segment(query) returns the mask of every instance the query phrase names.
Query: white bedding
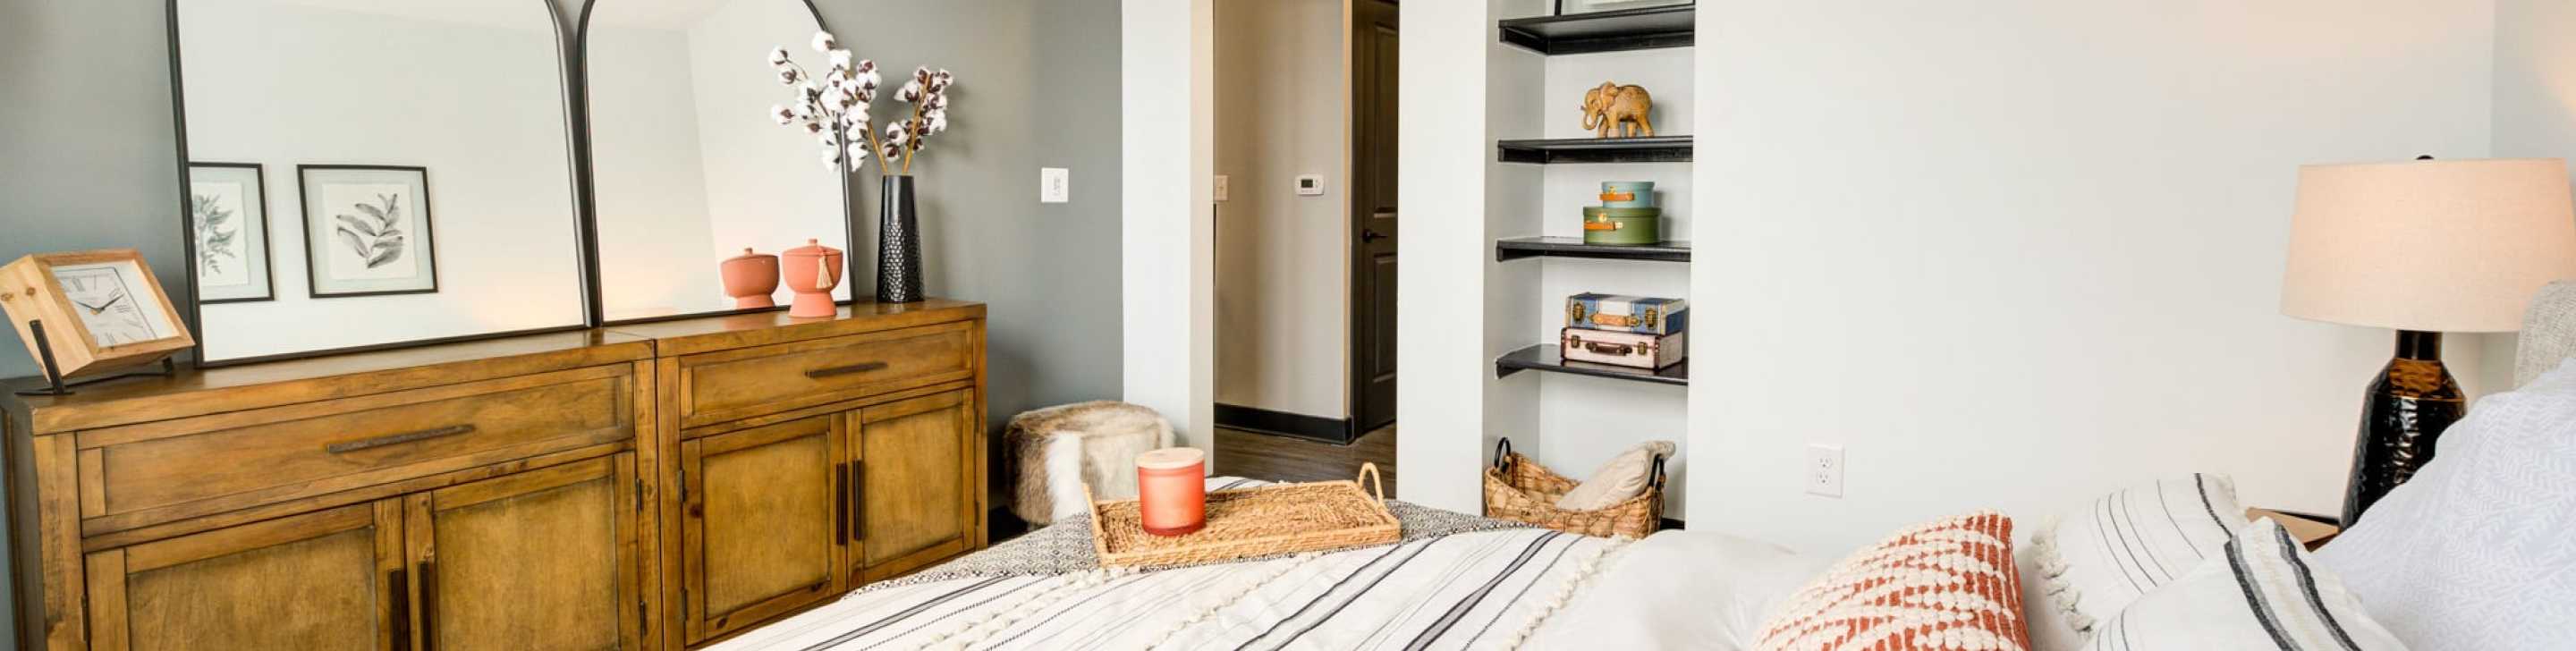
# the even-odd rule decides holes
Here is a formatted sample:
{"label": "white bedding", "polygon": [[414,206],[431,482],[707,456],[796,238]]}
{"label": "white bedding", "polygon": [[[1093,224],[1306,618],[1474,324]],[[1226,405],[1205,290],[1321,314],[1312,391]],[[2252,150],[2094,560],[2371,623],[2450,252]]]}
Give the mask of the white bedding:
{"label": "white bedding", "polygon": [[755,649],[1231,649],[1744,648],[1769,605],[1821,570],[1824,563],[1774,547],[1721,535],[1665,532],[1640,541],[1611,541],[1533,528],[1459,534],[1440,539],[1258,562],[1120,574],[1102,572],[1002,578],[962,578],[868,590],[710,647],[727,651]]}

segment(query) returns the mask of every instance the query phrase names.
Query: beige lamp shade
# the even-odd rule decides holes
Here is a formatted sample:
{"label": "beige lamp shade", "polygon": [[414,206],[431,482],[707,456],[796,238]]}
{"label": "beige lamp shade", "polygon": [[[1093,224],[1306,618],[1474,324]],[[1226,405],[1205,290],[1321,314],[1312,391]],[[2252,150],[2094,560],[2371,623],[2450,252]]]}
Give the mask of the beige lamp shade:
{"label": "beige lamp shade", "polygon": [[2427,160],[2380,164],[2313,165],[2301,167],[2280,305],[2285,315],[2334,323],[2431,332],[2498,332],[2519,330],[2527,301],[2547,282],[2576,276],[2576,204],[2571,204],[2570,182],[2565,162],[2556,158],[2509,160]]}

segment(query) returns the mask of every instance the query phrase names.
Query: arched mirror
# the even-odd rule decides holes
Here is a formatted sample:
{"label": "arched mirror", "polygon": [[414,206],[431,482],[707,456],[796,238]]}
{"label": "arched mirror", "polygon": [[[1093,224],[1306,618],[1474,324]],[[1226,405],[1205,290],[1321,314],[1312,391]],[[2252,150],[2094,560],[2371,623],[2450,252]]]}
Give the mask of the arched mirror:
{"label": "arched mirror", "polygon": [[[791,97],[764,56],[773,48],[786,47],[813,70],[824,66],[805,45],[822,26],[816,12],[803,0],[591,0],[582,18],[578,41],[584,73],[602,319],[610,323],[785,306],[790,293],[773,275],[761,276],[773,291],[762,297],[758,282],[727,287],[720,269],[726,261],[750,251],[773,255],[813,240],[845,252],[851,250],[845,198],[847,176],[820,159],[813,137],[773,123],[767,110]],[[851,283],[840,282],[834,299],[849,299]]]}
{"label": "arched mirror", "polygon": [[222,364],[423,342],[583,327],[586,315],[560,19],[547,0],[172,0],[170,8],[186,170],[186,227],[199,320],[200,362]]}

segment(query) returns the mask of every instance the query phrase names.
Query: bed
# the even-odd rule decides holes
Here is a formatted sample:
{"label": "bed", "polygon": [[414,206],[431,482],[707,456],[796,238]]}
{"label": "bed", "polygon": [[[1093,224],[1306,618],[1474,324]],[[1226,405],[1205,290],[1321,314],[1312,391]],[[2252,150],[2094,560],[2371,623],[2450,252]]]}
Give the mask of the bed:
{"label": "bed", "polygon": [[[1406,538],[1396,545],[1149,572],[1100,571],[1093,567],[1086,521],[1066,521],[914,576],[870,586],[832,603],[715,644],[719,650],[978,649],[1750,649],[1767,616],[1836,561],[1713,532],[1666,531],[1637,541],[1588,538],[1393,502]],[[2316,567],[2345,575],[2355,594],[2409,647],[2417,649],[2546,649],[2576,621],[2563,605],[2576,602],[2576,550],[2562,541],[2576,529],[2576,356],[2576,285],[2552,284],[2534,300],[2518,351],[2515,397],[2490,396],[2444,439],[2444,454],[2317,557]],[[2016,549],[2032,649],[2099,648],[2082,643],[2039,590],[2041,569]],[[1216,477],[1212,491],[1261,483]]]}

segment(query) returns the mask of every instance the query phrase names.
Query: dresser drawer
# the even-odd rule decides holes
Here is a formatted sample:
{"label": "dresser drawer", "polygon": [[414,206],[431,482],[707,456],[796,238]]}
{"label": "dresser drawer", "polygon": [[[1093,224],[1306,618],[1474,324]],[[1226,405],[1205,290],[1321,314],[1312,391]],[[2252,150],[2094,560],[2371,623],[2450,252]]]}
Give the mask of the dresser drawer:
{"label": "dresser drawer", "polygon": [[679,358],[677,376],[682,427],[706,425],[974,377],[976,359],[980,358],[970,321],[701,354]]}
{"label": "dresser drawer", "polygon": [[86,525],[113,529],[201,515],[460,470],[584,447],[633,440],[633,367],[613,365],[242,411],[80,432],[80,509]]}

